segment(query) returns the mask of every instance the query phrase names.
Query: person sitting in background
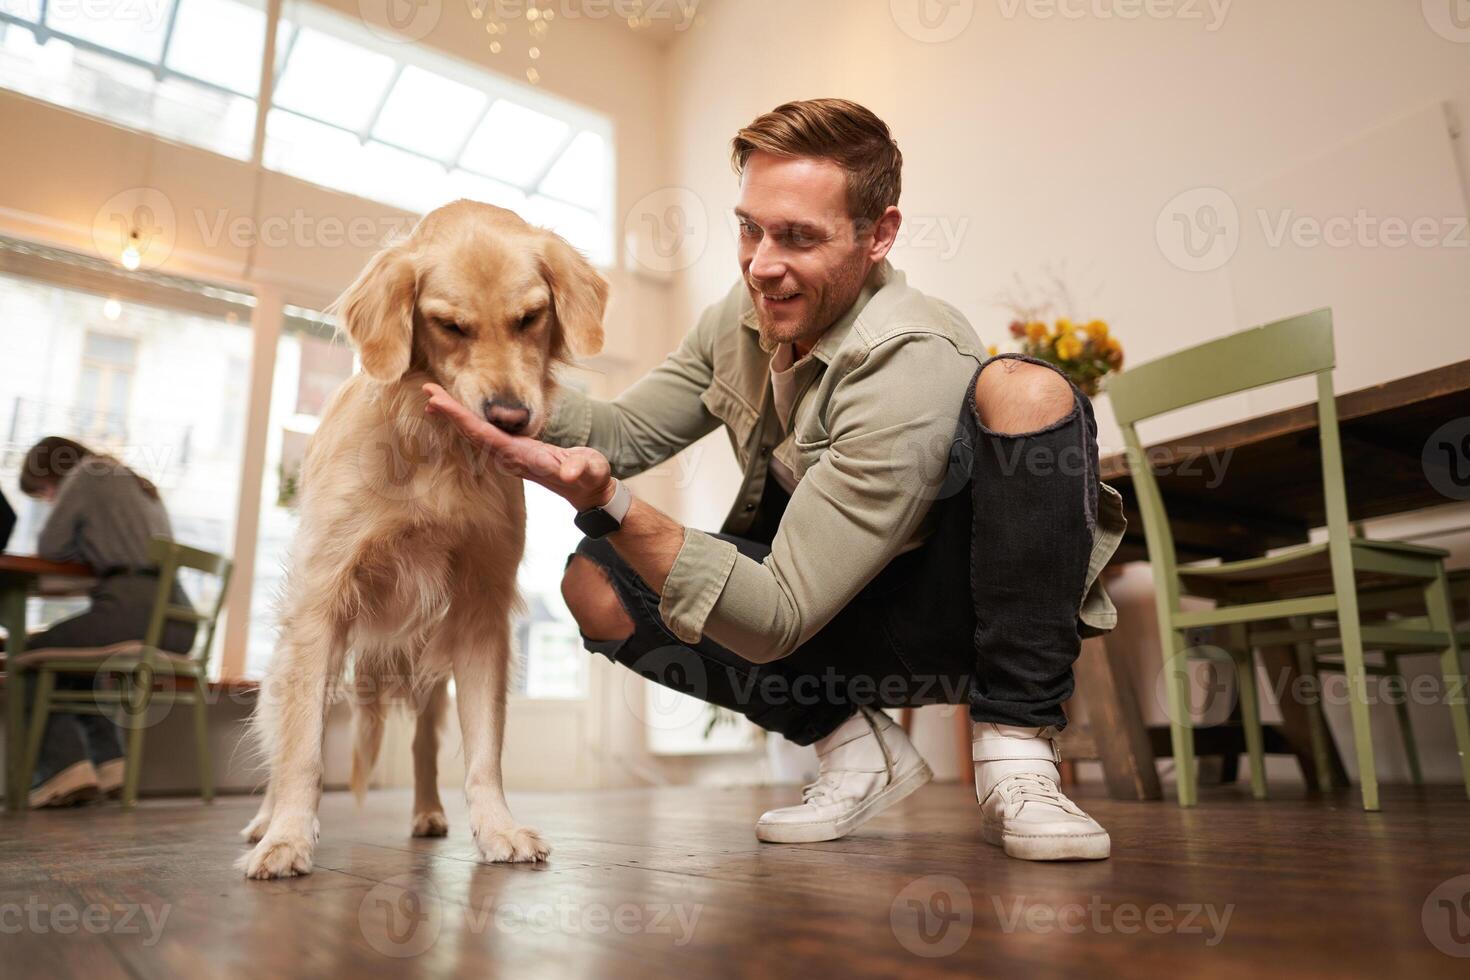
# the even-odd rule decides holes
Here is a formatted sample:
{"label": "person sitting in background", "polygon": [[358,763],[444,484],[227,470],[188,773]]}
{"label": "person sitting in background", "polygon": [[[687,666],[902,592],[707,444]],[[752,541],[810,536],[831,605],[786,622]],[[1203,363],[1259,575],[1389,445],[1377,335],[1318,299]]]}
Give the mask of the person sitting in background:
{"label": "person sitting in background", "polygon": [[[29,650],[98,647],[145,638],[158,590],[158,570],[148,558],[151,538],[172,536],[169,518],[155,486],[112,457],[98,454],[72,439],[50,435],[31,448],[24,459],[19,480],[21,491],[53,506],[39,535],[37,550],[41,558],[89,563],[98,575],[87,610],[28,638]],[[115,723],[101,715],[52,714],[47,722],[28,801],[32,808],[81,802],[120,791],[124,777],[123,751]],[[164,650],[183,653],[193,647],[195,625],[170,621],[159,641]],[[55,678],[58,688],[91,689],[93,678],[83,674],[62,674]],[[176,581],[171,602],[187,607],[189,601]]]}

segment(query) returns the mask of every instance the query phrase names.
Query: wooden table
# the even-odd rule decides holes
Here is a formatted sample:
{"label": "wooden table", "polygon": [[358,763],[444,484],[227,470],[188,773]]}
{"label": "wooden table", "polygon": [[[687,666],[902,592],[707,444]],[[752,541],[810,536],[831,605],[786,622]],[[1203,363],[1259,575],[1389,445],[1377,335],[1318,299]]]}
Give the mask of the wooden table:
{"label": "wooden table", "polygon": [[[7,630],[6,659],[24,653],[27,638],[26,617],[27,597],[39,594],[76,594],[80,580],[90,581],[93,572],[87,564],[51,561],[33,556],[0,553],[0,625]],[[5,771],[6,807],[12,811],[21,809],[28,789],[18,785],[24,729],[23,722],[25,712],[23,687],[6,673],[6,750]],[[70,580],[70,588],[43,588],[43,581],[56,578]]]}
{"label": "wooden table", "polygon": [[[1269,549],[1306,542],[1311,529],[1325,525],[1316,404],[1306,404],[1148,446],[1145,452],[1157,475],[1181,562],[1218,557],[1230,561],[1261,555]],[[1427,479],[1420,456],[1430,435],[1446,422],[1470,415],[1470,359],[1379,385],[1338,395],[1337,404],[1350,518],[1355,522],[1451,503]],[[1079,661],[1079,696],[1086,696],[1090,715],[1125,722],[1096,726],[1088,733],[1104,763],[1131,760],[1133,773],[1108,773],[1110,788],[1145,784],[1153,771],[1153,757],[1138,750],[1150,741],[1138,714],[1114,703],[1113,691],[1126,687],[1126,676],[1104,682],[1086,679]],[[1148,558],[1127,456],[1119,452],[1101,459],[1101,478],[1122,493],[1129,529],[1112,562],[1116,565]],[[1291,747],[1306,768],[1309,786],[1313,784],[1305,707],[1287,698],[1282,703],[1283,725],[1268,727],[1268,746]],[[1295,682],[1295,660],[1289,647],[1262,650],[1266,668]],[[1204,730],[1196,738],[1201,755],[1231,750],[1239,733]],[[1346,775],[1333,751],[1334,781],[1346,785]],[[1127,667],[1104,657],[1109,672]],[[1096,649],[1088,673],[1099,671]],[[1140,789],[1139,799],[1153,795]]]}

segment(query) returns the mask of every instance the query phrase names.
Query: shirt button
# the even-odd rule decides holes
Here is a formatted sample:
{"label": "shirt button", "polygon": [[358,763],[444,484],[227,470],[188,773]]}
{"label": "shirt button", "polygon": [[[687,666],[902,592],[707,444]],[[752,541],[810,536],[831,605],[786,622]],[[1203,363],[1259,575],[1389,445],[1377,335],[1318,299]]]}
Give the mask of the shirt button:
{"label": "shirt button", "polygon": [[763,446],[758,450],[758,455],[763,458],[769,456],[769,448]]}
{"label": "shirt button", "polygon": [[755,503],[747,503],[744,507],[744,511],[748,513],[755,510]]}

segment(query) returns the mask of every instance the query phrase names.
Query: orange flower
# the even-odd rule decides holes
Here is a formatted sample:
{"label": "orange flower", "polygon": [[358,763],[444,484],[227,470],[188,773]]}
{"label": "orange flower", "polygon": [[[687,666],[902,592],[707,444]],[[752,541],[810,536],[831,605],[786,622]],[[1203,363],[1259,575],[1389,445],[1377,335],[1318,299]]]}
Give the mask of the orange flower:
{"label": "orange flower", "polygon": [[1024,329],[1026,338],[1031,341],[1041,341],[1046,335],[1046,325],[1038,321],[1033,321],[1026,324]]}

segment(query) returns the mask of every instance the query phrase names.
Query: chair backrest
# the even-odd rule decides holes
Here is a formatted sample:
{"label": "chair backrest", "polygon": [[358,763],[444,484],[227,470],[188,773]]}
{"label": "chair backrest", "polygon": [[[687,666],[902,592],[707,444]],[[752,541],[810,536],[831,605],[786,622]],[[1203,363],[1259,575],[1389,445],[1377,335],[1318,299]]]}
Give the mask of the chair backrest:
{"label": "chair backrest", "polygon": [[1330,539],[1347,542],[1349,530],[1332,372],[1335,362],[1331,310],[1324,309],[1247,330],[1193,347],[1126,370],[1113,377],[1107,386],[1110,402],[1124,435],[1131,473],[1155,574],[1167,588],[1171,602],[1178,602],[1177,555],[1157,479],[1143,451],[1135,428],[1139,421],[1210,400],[1302,376],[1315,375],[1325,504]]}
{"label": "chair backrest", "polygon": [[[149,556],[158,566],[159,586],[144,643],[148,648],[159,649],[165,627],[170,622],[191,623],[200,628],[189,656],[203,667],[207,665],[219,617],[226,598],[233,565],[231,560],[221,555],[183,545],[164,537],[154,537],[150,543]],[[217,578],[217,592],[209,610],[204,612],[173,602],[173,593],[179,570],[185,568],[199,571]]]}

